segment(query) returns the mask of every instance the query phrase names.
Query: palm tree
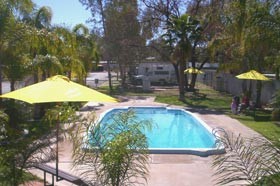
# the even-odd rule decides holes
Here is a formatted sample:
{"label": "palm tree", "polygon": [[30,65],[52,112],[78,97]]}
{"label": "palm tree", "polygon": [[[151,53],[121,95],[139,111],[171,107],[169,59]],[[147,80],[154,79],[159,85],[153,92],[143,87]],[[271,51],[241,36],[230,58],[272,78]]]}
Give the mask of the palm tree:
{"label": "palm tree", "polygon": [[4,52],[7,48],[7,40],[8,40],[10,36],[10,32],[9,32],[14,26],[16,19],[24,14],[31,12],[32,9],[34,4],[33,4],[31,0],[24,0],[26,1],[18,0],[2,0],[0,3],[0,94],[2,94],[2,71],[4,56],[3,57]]}
{"label": "palm tree", "polygon": [[76,35],[71,31],[68,29],[61,27],[56,27],[53,31],[56,33],[60,41],[59,45],[57,46],[58,52],[57,50],[57,54],[63,66],[65,74],[66,72],[71,80],[73,73],[79,80],[83,79],[85,73],[84,66],[80,59],[79,58],[79,49]]}
{"label": "palm tree", "polygon": [[48,31],[50,28],[51,21],[52,17],[52,12],[50,8],[44,6],[36,10],[31,14],[26,14],[22,19],[27,25],[29,37],[28,37],[27,41],[29,44],[29,53],[31,60],[31,64],[30,62],[29,68],[33,73],[33,79],[35,83],[39,81],[39,70],[39,66],[38,65],[34,65],[35,62],[36,64],[36,59],[35,59],[37,55],[41,55],[45,56],[49,53],[47,47],[49,48],[53,46],[55,44],[49,45],[49,44],[51,40],[57,41],[54,34],[49,33]]}
{"label": "palm tree", "polygon": [[46,6],[44,6],[39,9],[38,10],[35,14],[34,21],[33,19],[34,23],[34,26],[39,29],[48,28],[50,27],[52,18],[53,16],[51,8]]}
{"label": "palm tree", "polygon": [[[275,70],[270,67],[277,66],[277,59],[273,65],[269,59],[273,56],[278,56],[277,52],[279,49],[279,20],[277,20],[278,9],[276,8],[279,1],[271,0],[273,1],[233,1],[228,3],[223,12],[223,17],[225,17],[223,24],[223,32],[219,33],[219,36],[215,38],[217,52],[223,57],[222,63],[220,67],[233,73],[237,74],[245,71],[254,70],[261,72],[268,70]],[[260,80],[257,84],[256,106],[260,107],[261,88],[261,84]],[[250,94],[252,91],[250,87],[249,87]],[[245,92],[246,87],[244,89]]]}
{"label": "palm tree", "polygon": [[6,76],[10,82],[10,89],[11,91],[15,90],[15,85],[16,81],[19,81],[23,79],[26,74],[27,71],[26,70],[25,65],[28,59],[26,55],[22,55],[21,51],[12,47],[12,50],[11,48],[7,48],[7,49],[3,56],[5,58],[3,58],[5,63],[4,64],[3,71]]}
{"label": "palm tree", "polygon": [[93,61],[95,61],[97,65],[99,61],[99,54],[98,49],[94,40],[94,36],[93,34],[89,34],[89,31],[87,27],[82,24],[77,24],[73,29],[73,31],[76,35],[77,47],[79,59],[81,60],[84,66],[86,72],[88,72],[92,70],[93,66]]}
{"label": "palm tree", "polygon": [[175,46],[175,50],[173,52],[173,58],[178,61],[179,67],[179,98],[180,100],[184,100],[185,84],[185,76],[184,71],[186,68],[186,63],[189,56],[190,58],[191,47],[191,43],[188,35],[189,35],[192,24],[191,21],[191,17],[185,14],[180,17],[174,17],[168,22],[167,29],[167,34],[163,35],[166,39],[167,43],[171,46]]}
{"label": "palm tree", "polygon": [[56,74],[61,74],[63,70],[63,68],[60,62],[57,58],[58,57],[53,56],[46,54],[48,55],[42,56],[44,55],[38,55],[34,58],[33,62],[35,63],[31,64],[42,74],[42,80],[45,80],[46,78]]}

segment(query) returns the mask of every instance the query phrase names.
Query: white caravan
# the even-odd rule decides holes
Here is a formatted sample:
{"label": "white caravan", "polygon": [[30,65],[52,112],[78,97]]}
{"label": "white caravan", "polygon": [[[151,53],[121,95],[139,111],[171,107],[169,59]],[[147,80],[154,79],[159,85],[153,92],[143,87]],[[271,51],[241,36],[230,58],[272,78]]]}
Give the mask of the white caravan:
{"label": "white caravan", "polygon": [[175,71],[173,65],[170,63],[166,63],[153,62],[149,63],[140,63],[137,70],[137,74],[136,79],[140,79],[143,77],[147,77],[150,81],[151,83],[156,84],[162,84],[160,85],[169,84],[175,84],[177,83]]}

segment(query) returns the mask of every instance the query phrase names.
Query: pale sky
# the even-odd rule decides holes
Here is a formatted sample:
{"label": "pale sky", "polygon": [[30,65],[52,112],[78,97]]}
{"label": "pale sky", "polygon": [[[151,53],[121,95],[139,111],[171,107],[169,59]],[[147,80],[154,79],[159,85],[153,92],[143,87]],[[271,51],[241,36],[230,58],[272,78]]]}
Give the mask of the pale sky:
{"label": "pale sky", "polygon": [[82,23],[89,27],[90,29],[91,25],[91,24],[85,22],[91,17],[91,15],[90,11],[85,9],[85,7],[78,1],[80,0],[34,0],[32,1],[40,7],[45,6],[49,6],[52,10],[53,12],[52,25],[61,25],[66,26],[71,28],[76,25]]}

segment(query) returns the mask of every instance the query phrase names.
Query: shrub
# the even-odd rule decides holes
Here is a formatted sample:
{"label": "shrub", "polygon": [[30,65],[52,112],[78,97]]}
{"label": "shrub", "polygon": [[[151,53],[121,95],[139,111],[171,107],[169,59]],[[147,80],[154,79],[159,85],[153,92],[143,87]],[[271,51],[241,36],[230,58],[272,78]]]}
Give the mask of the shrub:
{"label": "shrub", "polygon": [[271,116],[272,121],[280,121],[280,109],[278,108],[277,108],[273,110]]}
{"label": "shrub", "polygon": [[[143,128],[149,127],[150,123],[147,121],[141,121],[137,120],[132,110],[129,111],[115,114],[112,119],[113,123],[107,123],[101,126],[97,123],[93,128],[91,124],[85,128],[87,128],[86,132],[90,137],[86,140],[74,138],[74,155],[75,167],[82,167],[83,174],[87,181],[93,184],[97,183],[101,185],[121,186],[137,184],[137,181],[141,182],[146,179],[148,172],[147,166],[148,162],[147,150],[148,146],[146,137],[143,133]],[[86,146],[87,150],[80,148],[82,146]],[[80,132],[84,134],[84,130]],[[76,133],[73,134],[77,137]]]}

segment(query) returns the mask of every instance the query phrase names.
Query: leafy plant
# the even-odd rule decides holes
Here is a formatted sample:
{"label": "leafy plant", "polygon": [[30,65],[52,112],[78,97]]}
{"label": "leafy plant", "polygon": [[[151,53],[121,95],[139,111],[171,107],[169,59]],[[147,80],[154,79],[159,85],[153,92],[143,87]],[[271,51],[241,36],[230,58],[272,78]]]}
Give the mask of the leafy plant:
{"label": "leafy plant", "polygon": [[[132,109],[127,112],[122,112],[116,113],[110,122],[101,125],[97,123],[94,127],[88,125],[85,132],[89,136],[86,140],[76,139],[74,145],[75,149],[74,154],[75,167],[80,167],[83,173],[86,178],[91,178],[90,182],[92,183],[96,182],[102,185],[110,185],[114,186],[133,185],[139,182],[136,180],[146,180],[146,176],[148,175],[148,171],[147,167],[148,161],[147,148],[148,148],[146,136],[142,133],[144,129],[150,126],[150,122],[145,120],[139,121]],[[86,148],[80,148],[81,146]]]}
{"label": "leafy plant", "polygon": [[218,139],[220,143],[225,147],[226,153],[224,154],[215,156],[213,163],[213,167],[215,170],[215,175],[217,185],[224,185],[228,184],[235,185],[275,185],[280,185],[280,176],[279,172],[280,168],[280,151],[267,140],[263,137],[245,138],[240,135],[234,137],[233,133],[229,134],[224,129],[219,128],[214,131]]}
{"label": "leafy plant", "polygon": [[273,96],[271,103],[271,105],[275,108],[280,108],[280,91],[277,91]]}
{"label": "leafy plant", "polygon": [[[25,171],[27,171],[35,165],[41,163],[49,162],[55,158],[55,151],[52,146],[55,142],[55,134],[54,125],[48,125],[49,123],[54,124],[53,121],[58,122],[55,116],[59,115],[62,122],[67,122],[74,121],[73,112],[73,108],[63,104],[61,107],[56,107],[47,111],[44,120],[38,121],[28,121],[26,117],[21,117],[21,115],[25,113],[26,109],[23,105],[13,102],[12,109],[7,108],[6,111],[9,113],[0,112],[0,185],[19,185],[25,181]],[[16,119],[8,119],[15,116],[13,114],[17,114]],[[14,113],[10,111],[14,109]]]}
{"label": "leafy plant", "polygon": [[274,109],[272,113],[272,120],[276,121],[274,120],[279,121],[280,119],[280,91],[277,91],[274,95],[272,99],[271,104],[272,105]]}
{"label": "leafy plant", "polygon": [[280,121],[280,108],[277,108],[273,110],[271,114],[271,120],[274,121]]}

